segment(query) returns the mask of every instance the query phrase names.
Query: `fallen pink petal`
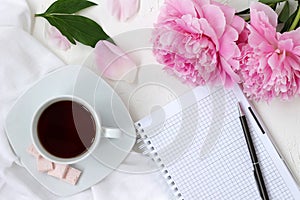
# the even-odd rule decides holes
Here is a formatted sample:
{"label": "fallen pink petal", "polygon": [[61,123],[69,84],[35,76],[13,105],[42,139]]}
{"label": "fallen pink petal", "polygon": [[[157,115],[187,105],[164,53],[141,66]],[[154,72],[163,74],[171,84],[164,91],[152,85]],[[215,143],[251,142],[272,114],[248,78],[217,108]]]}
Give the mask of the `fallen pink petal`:
{"label": "fallen pink petal", "polygon": [[99,70],[101,74],[101,75],[109,79],[114,80],[124,80],[129,82],[133,82],[135,80],[137,72],[137,67],[135,63],[128,57],[124,51],[123,51],[118,47],[111,43],[107,41],[100,40],[97,44],[95,48],[95,59],[98,71]]}
{"label": "fallen pink petal", "polygon": [[111,15],[116,17],[119,21],[126,21],[128,20],[138,13],[139,8],[140,0],[107,0],[108,11],[109,10],[111,14]]}
{"label": "fallen pink petal", "polygon": [[52,26],[48,29],[47,34],[48,38],[50,42],[50,44],[57,48],[61,50],[66,51],[71,48],[71,44],[67,38],[63,35],[61,33],[58,29]]}

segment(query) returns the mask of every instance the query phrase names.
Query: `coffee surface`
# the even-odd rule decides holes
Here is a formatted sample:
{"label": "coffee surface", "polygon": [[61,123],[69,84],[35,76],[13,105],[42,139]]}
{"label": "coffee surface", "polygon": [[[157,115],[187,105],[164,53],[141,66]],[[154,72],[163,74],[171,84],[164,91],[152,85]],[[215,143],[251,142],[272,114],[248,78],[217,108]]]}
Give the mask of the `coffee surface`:
{"label": "coffee surface", "polygon": [[82,105],[76,102],[68,100],[56,102],[46,108],[42,113],[38,121],[37,131],[39,140],[45,149],[51,154],[58,157],[63,158],[70,158],[75,157],[87,151],[87,150],[92,144],[94,140],[96,132],[96,128],[94,119],[90,112]]}

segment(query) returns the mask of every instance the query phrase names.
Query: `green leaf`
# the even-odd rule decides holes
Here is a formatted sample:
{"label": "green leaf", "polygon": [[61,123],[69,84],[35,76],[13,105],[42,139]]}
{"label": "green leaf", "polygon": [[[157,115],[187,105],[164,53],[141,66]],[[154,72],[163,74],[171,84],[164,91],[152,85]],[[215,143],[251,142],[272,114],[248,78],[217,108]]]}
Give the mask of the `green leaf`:
{"label": "green leaf", "polygon": [[239,15],[250,14],[250,8],[246,8],[248,9],[245,9],[234,14]]}
{"label": "green leaf", "polygon": [[294,30],[299,27],[300,17],[300,0],[298,2],[297,12],[296,10],[296,15],[290,27],[289,26],[289,31]]}
{"label": "green leaf", "polygon": [[279,3],[273,3],[268,5],[274,10],[275,12],[278,4]]}
{"label": "green leaf", "polygon": [[284,26],[280,32],[282,33],[288,31],[294,20],[297,14],[297,9],[286,21],[284,25]]}
{"label": "green leaf", "polygon": [[284,6],[281,12],[282,13],[280,13],[278,18],[279,22],[284,23],[288,20],[290,13],[290,5],[288,1],[286,1]]}
{"label": "green leaf", "polygon": [[57,0],[48,8],[44,14],[44,15],[49,14],[55,13],[72,14],[77,12],[83,9],[93,6],[97,5],[98,4],[85,0]]}
{"label": "green leaf", "polygon": [[275,4],[280,2],[284,2],[288,0],[259,0],[259,2],[266,4]]}
{"label": "green leaf", "polygon": [[99,40],[105,40],[109,38],[109,37],[98,24],[94,21],[90,19],[83,16],[75,15],[56,14],[52,14],[52,15],[43,16],[49,21],[49,23],[57,28],[62,34],[66,36],[71,43],[75,44],[77,43],[73,40],[76,40],[81,43],[92,47],[96,47],[95,46]]}
{"label": "green leaf", "polygon": [[98,4],[91,2],[87,0],[57,0],[43,13],[34,15],[37,17],[44,17],[49,23],[57,28],[72,44],[76,44],[76,41],[89,46],[94,47],[99,40],[104,40],[109,38],[109,37],[98,24],[94,21],[86,17],[78,15],[73,14],[81,10]]}

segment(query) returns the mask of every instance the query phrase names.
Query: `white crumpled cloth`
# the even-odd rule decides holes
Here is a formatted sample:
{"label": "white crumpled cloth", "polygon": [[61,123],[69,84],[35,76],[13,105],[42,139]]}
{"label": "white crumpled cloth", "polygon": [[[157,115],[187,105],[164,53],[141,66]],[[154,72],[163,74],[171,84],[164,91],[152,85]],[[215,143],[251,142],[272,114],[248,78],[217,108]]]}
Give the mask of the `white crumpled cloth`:
{"label": "white crumpled cloth", "polygon": [[[149,172],[153,168],[151,160],[144,156],[135,152],[131,152],[127,158],[116,171],[112,173],[103,180],[89,189],[69,197],[59,197],[54,195],[38,183],[21,165],[17,157],[13,152],[7,139],[4,129],[5,118],[11,107],[20,95],[28,88],[47,73],[67,64],[65,63],[37,40],[31,34],[33,19],[33,14],[30,10],[28,3],[24,0],[1,0],[0,11],[0,200],[36,200],[59,199],[70,199],[74,200],[78,199],[93,200],[109,199],[116,200],[132,200],[136,199],[141,200],[153,199],[158,200],[166,200],[170,198],[167,186],[162,179],[161,175],[157,171]],[[18,126],[18,121],[15,125]]]}

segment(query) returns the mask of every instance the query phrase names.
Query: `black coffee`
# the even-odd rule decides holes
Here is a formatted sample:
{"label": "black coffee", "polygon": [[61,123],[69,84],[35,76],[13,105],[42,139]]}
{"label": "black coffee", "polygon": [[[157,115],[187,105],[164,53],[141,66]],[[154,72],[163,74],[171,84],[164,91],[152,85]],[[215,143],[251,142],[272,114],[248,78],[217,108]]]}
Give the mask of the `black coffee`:
{"label": "black coffee", "polygon": [[92,144],[95,138],[96,130],[95,122],[90,112],[82,105],[73,101],[68,100],[64,100],[52,104],[43,111],[38,121],[37,130],[39,139],[43,147],[51,154],[61,158],[70,158],[75,157],[87,151],[87,150]]}

